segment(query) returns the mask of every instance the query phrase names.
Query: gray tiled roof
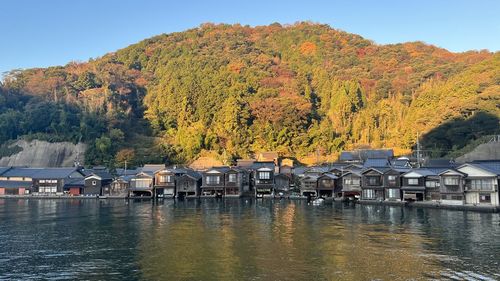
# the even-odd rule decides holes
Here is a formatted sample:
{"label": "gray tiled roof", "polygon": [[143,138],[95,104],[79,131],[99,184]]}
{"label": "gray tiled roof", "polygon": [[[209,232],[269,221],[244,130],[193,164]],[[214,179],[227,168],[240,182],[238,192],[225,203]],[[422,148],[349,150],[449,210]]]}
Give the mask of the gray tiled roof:
{"label": "gray tiled roof", "polygon": [[326,177],[332,179],[338,179],[338,177],[330,173],[326,173],[322,175],[318,178],[321,178]]}
{"label": "gray tiled roof", "polygon": [[367,168],[374,167],[386,167],[390,164],[387,158],[368,158],[363,164],[363,166]]}
{"label": "gray tiled roof", "polygon": [[182,176],[188,176],[197,180],[201,179],[202,177],[203,176],[199,173],[195,171],[191,170],[186,170],[186,173]]}
{"label": "gray tiled roof", "polygon": [[74,186],[79,186],[83,187],[85,184],[85,179],[83,178],[75,178],[73,179],[69,179],[64,182],[64,188],[66,188]]}
{"label": "gray tiled roof", "polygon": [[5,172],[2,176],[9,177],[26,177],[36,179],[63,179],[68,177],[78,169],[73,167],[69,168],[21,168],[15,167]]}
{"label": "gray tiled roof", "polygon": [[10,167],[0,167],[0,176],[4,173],[10,169]]}
{"label": "gray tiled roof", "polygon": [[[418,168],[414,169],[411,169],[405,173],[409,173],[414,172],[424,177],[429,176],[437,176],[438,174],[436,172],[426,168]],[[403,176],[404,178],[404,175]]]}
{"label": "gray tiled roof", "polygon": [[163,164],[147,164],[140,168],[140,171],[147,173],[153,173],[157,171],[165,168],[165,165]]}
{"label": "gray tiled roof", "polygon": [[30,181],[11,181],[1,180],[0,183],[0,187],[3,188],[29,188],[32,186],[32,182]]}
{"label": "gray tiled roof", "polygon": [[116,173],[119,177],[120,176],[134,175],[140,172],[140,169],[126,169],[126,170],[122,168],[118,168],[116,169]]}
{"label": "gray tiled roof", "polygon": [[498,175],[500,175],[500,160],[486,160],[482,161],[475,161],[470,164],[476,165],[482,168]]}
{"label": "gray tiled roof", "polygon": [[216,170],[222,173],[224,173],[228,172],[231,168],[228,166],[221,166],[217,167],[213,167],[210,169],[208,170]]}

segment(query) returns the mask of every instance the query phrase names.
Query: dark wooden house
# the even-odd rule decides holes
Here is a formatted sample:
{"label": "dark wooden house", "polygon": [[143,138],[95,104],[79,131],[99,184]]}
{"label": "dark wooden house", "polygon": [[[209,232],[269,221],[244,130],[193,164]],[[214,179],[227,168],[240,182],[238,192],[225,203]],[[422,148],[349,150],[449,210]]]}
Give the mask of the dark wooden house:
{"label": "dark wooden house", "polygon": [[255,195],[257,197],[271,196],[274,192],[274,168],[264,166],[258,168],[253,171],[253,176]]}
{"label": "dark wooden house", "polygon": [[274,178],[275,182],[275,196],[280,197],[284,197],[284,196],[288,197],[290,194],[290,185],[292,177],[292,175],[283,174],[279,173],[281,174],[276,174]]}
{"label": "dark wooden house", "polygon": [[358,169],[351,169],[343,174],[341,177],[342,193],[342,198],[345,199],[359,199],[361,196],[362,191],[361,187],[362,175],[362,171]]}
{"label": "dark wooden house", "polygon": [[338,178],[336,175],[329,173],[325,173],[317,178],[317,196],[320,197],[325,198],[329,198],[342,197],[342,194],[340,186],[338,183]]}
{"label": "dark wooden house", "polygon": [[225,173],[224,178],[225,176],[224,183],[224,195],[227,197],[241,197],[244,193],[249,191],[250,181],[249,171],[238,167],[234,167],[229,169]]}
{"label": "dark wooden house", "polygon": [[195,198],[200,196],[200,189],[202,182],[202,176],[200,173],[190,170],[186,170],[182,175],[178,176],[176,180],[176,198]]}
{"label": "dark wooden house", "polygon": [[159,198],[172,198],[177,195],[176,189],[177,183],[177,179],[191,170],[189,169],[177,167],[173,167],[171,168],[167,168],[159,170],[154,173],[154,184],[155,196]]}
{"label": "dark wooden house", "polygon": [[383,184],[385,168],[370,168],[362,172],[362,178],[361,185],[362,193],[361,200],[376,200],[383,201],[385,198],[384,193],[384,184]]}
{"label": "dark wooden house", "polygon": [[401,174],[409,170],[406,168],[385,168],[383,176],[383,183],[385,195],[385,201],[402,201],[401,178]]}
{"label": "dark wooden house", "polygon": [[85,177],[84,191],[83,194],[86,195],[93,195],[97,196],[101,195],[105,196],[110,195],[111,185],[113,180],[111,175],[105,170],[101,170],[99,171],[95,171],[91,174]]}
{"label": "dark wooden house", "polygon": [[318,197],[317,182],[319,175],[313,174],[305,174],[300,180],[300,192],[301,196],[310,197]]}
{"label": "dark wooden house", "polygon": [[214,167],[202,173],[202,177],[201,196],[208,197],[223,197],[225,192],[225,174],[231,169],[228,167]]}
{"label": "dark wooden house", "polygon": [[428,169],[422,168],[413,169],[401,175],[401,181],[402,185],[401,189],[403,193],[403,200],[410,201],[426,201],[439,200],[440,198],[439,188],[440,184],[439,176],[435,172]]}

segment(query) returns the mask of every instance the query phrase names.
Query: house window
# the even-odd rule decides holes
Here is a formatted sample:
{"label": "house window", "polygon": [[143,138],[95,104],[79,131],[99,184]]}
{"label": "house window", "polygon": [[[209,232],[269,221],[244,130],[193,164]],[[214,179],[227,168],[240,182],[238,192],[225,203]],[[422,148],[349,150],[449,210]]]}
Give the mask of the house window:
{"label": "house window", "polygon": [[367,177],[368,185],[373,186],[379,185],[379,177]]}
{"label": "house window", "polygon": [[43,187],[39,187],[39,192],[42,193],[56,193],[57,191],[57,187],[55,186],[41,186]]}
{"label": "house window", "polygon": [[228,181],[232,183],[235,183],[236,181],[236,176],[238,175],[234,174],[229,174],[228,177]]}
{"label": "house window", "polygon": [[431,188],[435,188],[440,186],[439,182],[433,181],[426,181],[425,184],[426,187]]}
{"label": "house window", "polygon": [[457,177],[445,177],[444,180],[445,185],[456,186],[460,185],[459,184],[459,178]]}
{"label": "house window", "polygon": [[418,178],[409,178],[408,181],[408,185],[418,185]]}
{"label": "house window", "polygon": [[463,200],[463,196],[461,195],[452,195],[451,198],[453,200]]}
{"label": "house window", "polygon": [[206,179],[207,184],[213,185],[214,184],[220,184],[220,177],[218,176],[210,175],[212,176],[207,176]]}
{"label": "house window", "polygon": [[388,178],[389,181],[396,181],[396,176],[394,175],[389,175]]}
{"label": "house window", "polygon": [[388,189],[387,192],[388,197],[391,198],[399,198],[399,190],[397,189]]}
{"label": "house window", "polygon": [[150,186],[150,181],[148,180],[136,180],[135,183],[135,187],[138,188],[149,188]]}
{"label": "house window", "polygon": [[267,172],[259,172],[259,179],[269,180],[270,179],[271,173],[266,171]]}
{"label": "house window", "polygon": [[482,203],[491,203],[491,194],[479,194],[479,202]]}
{"label": "house window", "polygon": [[367,189],[363,190],[363,197],[367,199],[374,199],[375,197],[375,191],[372,189]]}
{"label": "house window", "polygon": [[173,181],[173,176],[171,175],[160,175],[159,178],[159,182],[162,183],[172,183]]}
{"label": "house window", "polygon": [[92,182],[93,187],[94,186],[98,184],[97,183],[94,179]]}
{"label": "house window", "polygon": [[493,183],[491,180],[483,179],[475,179],[471,180],[471,189],[476,190],[493,190]]}
{"label": "house window", "polygon": [[359,185],[360,183],[360,179],[358,178],[345,178],[344,180],[344,184],[349,185]]}

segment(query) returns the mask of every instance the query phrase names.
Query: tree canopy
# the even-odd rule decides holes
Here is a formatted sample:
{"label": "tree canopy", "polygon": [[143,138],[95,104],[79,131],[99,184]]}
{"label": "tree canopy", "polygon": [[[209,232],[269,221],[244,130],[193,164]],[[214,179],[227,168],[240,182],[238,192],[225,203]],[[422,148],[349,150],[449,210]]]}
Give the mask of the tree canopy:
{"label": "tree canopy", "polygon": [[[0,143],[23,136],[53,140],[85,141],[89,146],[86,157],[87,164],[114,164],[117,155],[123,161],[124,149],[133,149],[134,153],[127,153],[128,158],[134,157],[137,163],[149,161],[188,162],[207,150],[231,157],[245,157],[260,150],[275,150],[300,159],[312,154],[333,155],[342,149],[349,149],[357,146],[390,147],[409,152],[415,143],[416,133],[435,132],[436,128],[450,126],[446,121],[472,118],[478,111],[499,116],[500,54],[481,51],[455,53],[419,42],[385,45],[378,45],[357,35],[337,30],[326,25],[303,22],[292,25],[247,26],[206,24],[183,32],[159,35],[85,63],[71,63],[65,66],[11,71],[5,78],[0,88]],[[445,151],[467,145],[452,134],[445,134],[446,141],[440,141],[438,145]],[[470,131],[475,129],[471,125],[463,133],[471,135],[470,141],[489,133],[498,133],[498,127],[490,124],[487,130]]]}

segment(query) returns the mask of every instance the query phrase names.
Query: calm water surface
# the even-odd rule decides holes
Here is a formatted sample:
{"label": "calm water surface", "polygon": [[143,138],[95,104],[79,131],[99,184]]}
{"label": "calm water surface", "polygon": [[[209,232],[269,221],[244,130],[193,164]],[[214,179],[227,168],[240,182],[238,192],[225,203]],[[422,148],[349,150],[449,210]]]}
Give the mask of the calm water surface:
{"label": "calm water surface", "polygon": [[372,280],[426,280],[430,279],[449,280],[500,280],[500,214],[424,209],[405,209],[401,207],[346,205],[340,203],[313,206],[301,201],[206,200],[153,202],[149,201],[138,202],[117,200],[28,200],[0,199],[0,280],[44,280],[48,279],[67,280],[81,279],[90,280]]}

